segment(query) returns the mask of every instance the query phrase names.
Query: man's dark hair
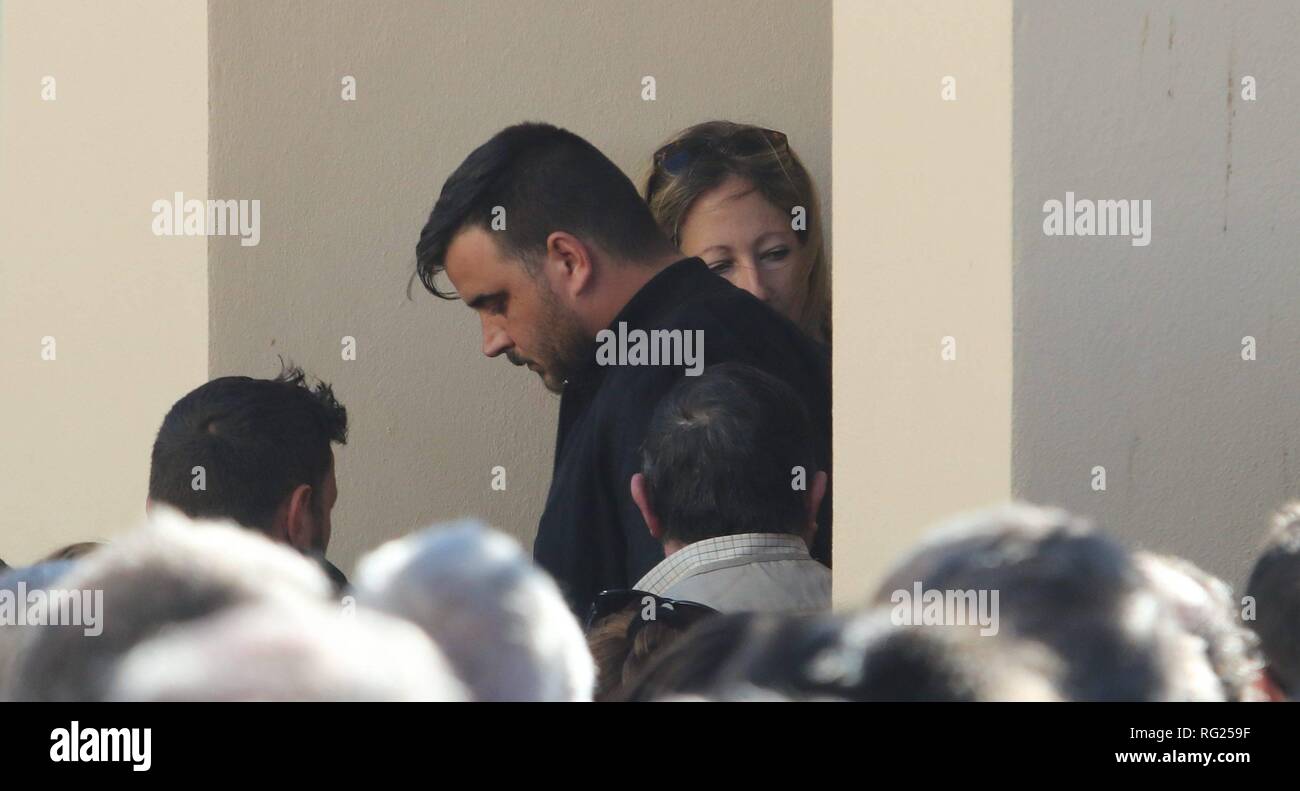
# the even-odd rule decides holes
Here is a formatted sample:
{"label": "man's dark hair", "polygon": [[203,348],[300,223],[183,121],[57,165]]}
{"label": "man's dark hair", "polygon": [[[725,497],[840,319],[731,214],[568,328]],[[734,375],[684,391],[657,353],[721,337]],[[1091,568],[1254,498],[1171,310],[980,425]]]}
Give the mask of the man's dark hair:
{"label": "man's dark hair", "polygon": [[455,300],[456,294],[441,289],[435,281],[444,266],[448,247],[457,234],[468,227],[491,228],[494,206],[505,208],[506,229],[494,232],[502,253],[521,259],[531,272],[544,251],[548,235],[561,230],[592,241],[611,254],[631,262],[674,250],[628,177],[596,147],[574,133],[543,123],[524,123],[505,128],[472,152],[446,181],[417,243],[417,273],[424,286],[437,297]]}
{"label": "man's dark hair", "polygon": [[1300,690],[1300,607],[1300,500],[1286,505],[1274,518],[1274,524],[1266,540],[1264,548],[1253,569],[1245,593],[1255,602],[1255,619],[1252,625],[1260,640],[1261,647],[1268,664],[1268,673],[1289,697],[1294,699]]}
{"label": "man's dark hair", "polygon": [[[1204,692],[1185,664],[1204,655],[1187,652],[1186,632],[1146,583],[1127,548],[1088,521],[1059,509],[1013,504],[959,516],[932,532],[897,563],[877,589],[872,601],[881,607],[897,606],[896,594],[920,588],[927,591],[997,591],[999,598],[999,639],[1015,638],[1044,646],[1061,658],[1060,691],[1066,699],[1086,701],[1134,701],[1185,700]],[[1136,612],[1151,612],[1151,617],[1133,618]]]}
{"label": "man's dark hair", "polygon": [[[689,543],[709,538],[742,533],[784,533],[801,531],[806,514],[807,490],[817,469],[810,418],[802,402],[791,386],[749,365],[725,363],[706,368],[699,377],[683,377],[662,400],[651,418],[642,447],[642,468],[649,505],[663,523],[664,537]],[[794,467],[803,467],[804,488],[796,490]]]}
{"label": "man's dark hair", "polygon": [[[331,442],[346,444],[347,410],[337,402],[329,385],[321,382],[310,388],[301,369],[287,365],[278,377],[269,380],[237,376],[219,378],[203,385],[181,398],[165,416],[152,450],[149,495],[152,501],[174,506],[189,516],[227,518],[247,527],[268,531],[281,504],[298,485],[307,484],[314,488],[313,507],[320,510],[319,489],[332,464]],[[205,488],[194,488],[195,467],[203,467]]]}

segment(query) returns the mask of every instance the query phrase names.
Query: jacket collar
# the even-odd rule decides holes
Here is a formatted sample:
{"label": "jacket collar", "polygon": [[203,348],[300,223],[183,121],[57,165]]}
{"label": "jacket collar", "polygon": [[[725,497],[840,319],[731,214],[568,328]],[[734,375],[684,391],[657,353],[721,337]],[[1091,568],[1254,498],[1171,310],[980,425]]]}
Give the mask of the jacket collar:
{"label": "jacket collar", "polygon": [[[619,312],[607,328],[615,333],[620,323],[625,323],[629,329],[654,329],[658,319],[666,309],[680,304],[690,295],[699,293],[702,285],[713,285],[714,281],[720,284],[726,281],[712,274],[701,259],[692,257],[679,260],[660,271],[635,293]],[[592,352],[586,366],[566,382],[565,391],[575,385],[584,389],[598,385],[603,378],[606,368],[596,363],[594,342]]]}
{"label": "jacket collar", "polygon": [[716,537],[692,543],[665,558],[633,586],[638,590],[660,596],[673,585],[697,574],[725,567],[777,560],[812,560],[807,547],[800,536],[782,533],[745,533]]}

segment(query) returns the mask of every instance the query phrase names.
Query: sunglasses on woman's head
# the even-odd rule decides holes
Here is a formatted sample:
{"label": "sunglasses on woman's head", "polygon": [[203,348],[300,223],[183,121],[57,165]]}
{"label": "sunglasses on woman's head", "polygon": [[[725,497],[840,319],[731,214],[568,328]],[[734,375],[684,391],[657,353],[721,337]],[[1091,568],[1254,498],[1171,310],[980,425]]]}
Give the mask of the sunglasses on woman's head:
{"label": "sunglasses on woman's head", "polygon": [[650,191],[653,195],[662,174],[677,175],[685,171],[703,156],[710,155],[725,157],[744,157],[771,151],[781,154],[789,152],[788,140],[785,134],[779,131],[754,127],[741,127],[725,135],[706,137],[690,137],[668,143],[655,152],[653,159],[655,185]]}

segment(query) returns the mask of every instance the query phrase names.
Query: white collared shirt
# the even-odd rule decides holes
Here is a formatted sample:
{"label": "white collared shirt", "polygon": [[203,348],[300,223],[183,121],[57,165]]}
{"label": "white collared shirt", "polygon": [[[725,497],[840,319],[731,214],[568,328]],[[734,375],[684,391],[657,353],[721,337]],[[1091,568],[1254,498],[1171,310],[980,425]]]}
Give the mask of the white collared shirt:
{"label": "white collared shirt", "polygon": [[670,555],[648,572],[636,585],[636,589],[661,596],[700,603],[722,612],[768,612],[773,613],[814,612],[828,610],[831,604],[831,571],[811,557],[801,537],[792,534],[745,533],[707,539],[690,544]]}

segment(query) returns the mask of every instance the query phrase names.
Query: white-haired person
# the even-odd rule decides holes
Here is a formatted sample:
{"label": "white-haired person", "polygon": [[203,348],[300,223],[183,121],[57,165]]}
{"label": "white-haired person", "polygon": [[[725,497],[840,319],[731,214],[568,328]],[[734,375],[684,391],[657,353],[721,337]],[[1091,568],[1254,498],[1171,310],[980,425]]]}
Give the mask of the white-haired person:
{"label": "white-haired person", "polygon": [[357,603],[406,618],[422,628],[442,650],[476,701],[590,701],[596,672],[581,629],[552,578],[533,563],[514,540],[475,521],[433,527],[390,542],[374,550],[358,564],[355,585]]}
{"label": "white-haired person", "polygon": [[419,628],[404,620],[360,608],[341,608],[337,603],[290,599],[261,601],[225,610],[210,617],[185,623],[134,648],[118,665],[107,698],[125,701],[356,701],[441,702],[466,700],[467,694],[442,654]]}
{"label": "white-haired person", "polygon": [[1226,699],[1235,702],[1257,702],[1269,700],[1272,691],[1268,683],[1258,636],[1243,623],[1230,585],[1183,558],[1140,551],[1134,554],[1135,563],[1153,592],[1162,599],[1182,628],[1202,642],[1205,659],[1219,681]]}
{"label": "white-haired person", "polygon": [[166,630],[219,613],[228,608],[259,601],[308,600],[324,603],[333,595],[332,585],[317,563],[289,547],[232,524],[191,520],[170,508],[156,507],[148,524],[75,561],[51,586],[80,600],[82,623],[62,623],[36,628],[15,657],[8,695],[21,700],[56,701],[92,701],[105,699],[119,662],[134,648]]}

